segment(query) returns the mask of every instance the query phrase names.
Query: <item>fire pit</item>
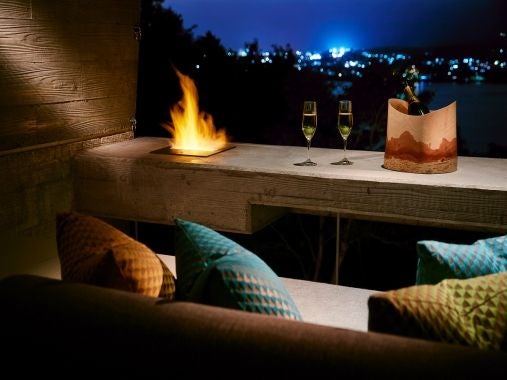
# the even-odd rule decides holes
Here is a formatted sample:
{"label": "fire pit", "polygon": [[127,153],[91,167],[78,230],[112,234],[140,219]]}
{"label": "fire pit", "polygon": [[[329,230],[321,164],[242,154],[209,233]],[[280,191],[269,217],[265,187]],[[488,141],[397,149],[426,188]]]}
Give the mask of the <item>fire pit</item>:
{"label": "fire pit", "polygon": [[152,151],[151,153],[159,154],[182,155],[189,156],[208,157],[215,154],[231,149],[236,146],[232,144],[227,144],[221,147],[211,150],[203,150],[181,149],[166,147]]}
{"label": "fire pit", "polygon": [[228,142],[228,138],[224,130],[216,130],[212,116],[205,112],[199,111],[197,87],[192,79],[175,69],[177,75],[179,80],[183,95],[181,100],[170,109],[172,123],[166,123],[162,125],[172,136],[169,147],[156,150],[150,153],[196,156],[203,157],[207,157],[235,147]]}

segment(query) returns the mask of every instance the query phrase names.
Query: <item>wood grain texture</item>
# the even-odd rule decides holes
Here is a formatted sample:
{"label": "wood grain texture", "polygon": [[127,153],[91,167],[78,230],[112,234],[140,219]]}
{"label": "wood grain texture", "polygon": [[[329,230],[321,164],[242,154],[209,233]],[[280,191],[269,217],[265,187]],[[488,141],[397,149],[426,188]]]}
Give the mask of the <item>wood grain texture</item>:
{"label": "wood grain texture", "polygon": [[28,146],[36,146],[59,140],[63,143],[68,140],[91,138],[106,136],[131,130],[130,118],[134,115],[130,111],[135,109],[135,99],[126,96],[59,103],[7,107],[0,107],[0,123],[2,132],[0,146],[6,150],[12,150]]}
{"label": "wood grain texture", "polygon": [[26,0],[7,0],[0,3],[0,175],[3,204],[0,217],[1,226],[7,228],[11,226],[24,231],[40,223],[40,218],[32,216],[44,213],[44,218],[54,218],[50,204],[61,202],[66,203],[72,198],[69,166],[70,154],[61,159],[58,152],[77,152],[73,147],[94,147],[98,142],[117,141],[115,134],[131,138],[129,118],[135,113],[135,106],[138,44],[133,37],[132,27],[139,19],[138,1]]}
{"label": "wood grain texture", "polygon": [[133,28],[139,21],[139,0],[0,0],[0,248],[0,267],[3,273],[14,273],[25,267],[56,256],[55,229],[55,212],[72,209],[74,197],[71,157],[81,150],[109,143],[134,138],[129,120],[135,113],[137,83],[138,42],[134,37]]}
{"label": "wood grain texture", "polygon": [[41,63],[26,62],[17,66],[15,70],[10,69],[7,65],[0,66],[0,104],[5,106],[45,104],[111,97],[117,97],[132,93],[132,88],[136,87],[137,67],[133,61],[105,61],[93,62],[62,62],[57,65],[49,62]]}
{"label": "wood grain texture", "polygon": [[142,138],[102,147],[79,154],[76,158],[76,206],[79,210],[103,216],[160,223],[171,223],[176,216],[203,223],[220,230],[250,233],[263,224],[253,221],[252,205],[270,206],[313,213],[339,213],[344,216],[411,224],[420,224],[444,227],[507,232],[507,160],[482,158],[460,157],[457,172],[429,175],[397,172],[383,169],[383,152],[350,151],[349,157],[355,164],[349,167],[329,165],[341,155],[339,150],[312,148],[312,157],[319,165],[315,167],[299,167],[292,165],[305,157],[305,148],[241,144],[228,151],[205,158],[155,154],[150,153],[167,145],[167,140],[162,138]]}
{"label": "wood grain texture", "polygon": [[90,23],[97,24],[101,23],[106,24],[133,25],[138,22],[140,11],[140,0],[30,0],[34,20],[45,19],[55,20],[55,15],[62,23],[66,23],[70,22],[83,24]]}
{"label": "wood grain texture", "polygon": [[137,60],[137,54],[138,42],[134,39],[133,25],[94,23],[83,24],[76,22],[64,22],[57,18],[53,20],[21,20],[5,19],[0,17],[0,52],[3,61],[8,63],[29,62],[64,62],[69,61],[74,62],[100,60]]}
{"label": "wood grain texture", "polygon": [[137,82],[138,41],[134,38],[133,28],[139,21],[139,1],[127,0],[100,1],[96,0],[41,0],[23,1],[8,1],[0,6],[0,150],[3,154],[31,146],[35,148],[55,141],[66,142],[100,137],[128,131],[131,127],[129,120],[135,113]]}
{"label": "wood grain texture", "polygon": [[2,0],[0,3],[0,18],[25,19],[29,19],[32,17],[31,0]]}

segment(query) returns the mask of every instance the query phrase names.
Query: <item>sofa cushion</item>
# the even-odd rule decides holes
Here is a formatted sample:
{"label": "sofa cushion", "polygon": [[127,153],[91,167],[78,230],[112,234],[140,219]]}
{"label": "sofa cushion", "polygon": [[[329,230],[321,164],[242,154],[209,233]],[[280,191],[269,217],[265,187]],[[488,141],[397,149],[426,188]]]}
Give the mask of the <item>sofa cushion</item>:
{"label": "sofa cushion", "polygon": [[446,278],[459,278],[464,279],[489,274],[502,272],[507,270],[507,240],[506,236],[501,236],[479,240],[470,245],[451,244],[442,242],[426,240],[417,242],[418,263],[417,266],[416,285],[425,284],[435,284]]}
{"label": "sofa cushion", "polygon": [[368,329],[372,331],[382,332],[468,345],[484,349],[507,350],[507,272],[503,272],[464,280],[458,279],[445,280],[435,285],[419,285],[372,295],[368,301],[369,312]]}
{"label": "sofa cushion", "polygon": [[295,303],[281,280],[262,259],[233,241],[213,230],[202,225],[181,219],[176,219],[176,268],[178,284],[177,288],[178,294],[181,299],[213,305],[272,315],[290,319],[301,320],[301,315]]}
{"label": "sofa cushion", "polygon": [[153,251],[143,244],[131,238],[109,224],[97,218],[73,212],[65,212],[57,215],[57,245],[61,268],[61,279],[130,291],[151,296],[173,299],[175,294],[175,279],[172,273]]}

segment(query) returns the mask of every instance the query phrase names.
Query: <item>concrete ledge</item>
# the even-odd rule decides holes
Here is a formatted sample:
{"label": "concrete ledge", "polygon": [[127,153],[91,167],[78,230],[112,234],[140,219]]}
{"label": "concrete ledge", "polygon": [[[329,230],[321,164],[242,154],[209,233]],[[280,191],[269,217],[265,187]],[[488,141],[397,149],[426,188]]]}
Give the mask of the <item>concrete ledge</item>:
{"label": "concrete ledge", "polygon": [[459,157],[458,170],[452,173],[440,174],[420,174],[397,172],[383,168],[384,153],[367,151],[349,151],[349,157],[355,164],[344,168],[331,165],[341,153],[334,149],[312,148],[312,158],[319,164],[311,168],[292,165],[305,157],[305,147],[237,144],[235,148],[209,157],[200,157],[156,154],[152,152],[168,146],[168,140],[163,138],[144,137],[87,150],[75,156],[76,204],[77,211],[104,217],[165,224],[172,224],[175,217],[191,220],[218,230],[245,233],[253,233],[285,210],[322,214],[407,224],[499,232],[507,232],[507,159]]}

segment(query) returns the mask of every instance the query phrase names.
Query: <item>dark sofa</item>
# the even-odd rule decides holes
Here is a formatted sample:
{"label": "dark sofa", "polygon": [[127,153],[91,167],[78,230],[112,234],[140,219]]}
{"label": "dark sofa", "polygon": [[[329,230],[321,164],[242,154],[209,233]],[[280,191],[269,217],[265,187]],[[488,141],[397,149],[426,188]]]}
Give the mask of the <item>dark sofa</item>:
{"label": "dark sofa", "polygon": [[116,378],[144,378],[148,377],[173,378],[194,378],[198,376],[217,378],[250,378],[297,377],[320,378],[324,376],[335,378],[456,378],[460,379],[507,375],[507,353],[484,350],[370,332],[362,332],[288,320],[264,315],[185,302],[171,302],[127,292],[29,275],[13,275],[0,280],[1,320],[2,370],[22,379],[25,375],[97,378],[110,373]]}

